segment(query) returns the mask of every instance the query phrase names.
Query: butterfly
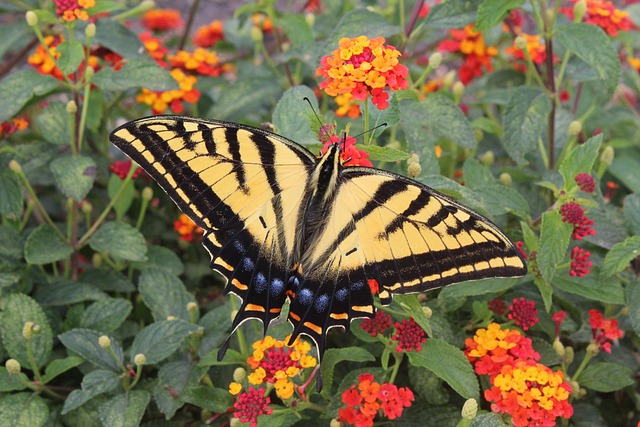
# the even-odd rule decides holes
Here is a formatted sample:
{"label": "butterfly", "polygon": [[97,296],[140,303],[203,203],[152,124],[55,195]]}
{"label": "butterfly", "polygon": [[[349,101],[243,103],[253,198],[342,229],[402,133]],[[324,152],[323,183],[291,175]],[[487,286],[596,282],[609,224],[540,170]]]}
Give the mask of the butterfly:
{"label": "butterfly", "polygon": [[[303,333],[315,342],[320,360],[324,352],[327,332],[336,326],[348,330],[353,318],[372,318],[375,314],[374,301],[369,282],[378,282],[380,303],[389,304],[393,295],[420,292],[463,281],[492,277],[514,277],[526,274],[526,265],[513,243],[488,219],[429,187],[403,176],[375,168],[345,167],[341,158],[342,143],[331,144],[322,157],[316,157],[304,147],[284,137],[268,131],[235,123],[178,116],[153,116],[126,123],[111,132],[110,141],[142,167],[204,232],[202,243],[211,256],[210,266],[226,278],[225,295],[232,292],[242,300],[229,337],[247,319],[258,319],[263,323],[265,335],[269,325],[279,317],[286,300],[290,301],[288,319],[293,327],[291,342]],[[221,360],[229,342],[228,337],[217,355]]]}

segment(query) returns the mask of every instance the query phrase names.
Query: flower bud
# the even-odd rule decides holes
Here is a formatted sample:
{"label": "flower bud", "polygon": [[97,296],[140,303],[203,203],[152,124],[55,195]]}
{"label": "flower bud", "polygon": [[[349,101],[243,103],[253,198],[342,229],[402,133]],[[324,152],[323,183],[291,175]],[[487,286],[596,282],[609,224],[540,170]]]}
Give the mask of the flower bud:
{"label": "flower bud", "polygon": [[21,366],[19,362],[17,360],[13,359],[9,359],[5,362],[5,366],[6,368],[8,373],[11,375],[19,373],[21,370]]}
{"label": "flower bud", "polygon": [[484,132],[480,129],[476,128],[475,130],[474,128],[474,139],[477,141],[475,142],[479,142],[483,139],[484,135]]}
{"label": "flower bud", "polygon": [[311,28],[314,26],[315,22],[315,15],[312,13],[308,13],[306,14],[305,15],[305,20],[308,26]]}
{"label": "flower bud", "polygon": [[246,371],[243,367],[239,367],[234,370],[233,375],[233,380],[238,383],[242,382],[246,379],[247,375]]}
{"label": "flower bud", "polygon": [[33,27],[37,25],[38,23],[38,18],[34,11],[27,11],[25,15],[26,20],[28,25],[31,27]]}
{"label": "flower bud", "polygon": [[456,72],[455,70],[451,70],[446,74],[445,75],[443,79],[443,87],[448,88],[452,86],[455,80],[456,76]]}
{"label": "flower bud", "polygon": [[134,362],[136,365],[137,366],[143,366],[146,362],[146,357],[144,354],[140,353],[139,353],[134,356]]}
{"label": "flower bud", "polygon": [[26,340],[30,340],[33,337],[35,324],[34,322],[25,322],[23,326],[22,335]]}
{"label": "flower bud", "polygon": [[501,183],[505,186],[509,187],[512,186],[512,177],[509,173],[505,172],[504,172],[500,174],[499,179]]}
{"label": "flower bud", "polygon": [[342,425],[342,423],[335,418],[330,421],[330,427],[341,427]]}
{"label": "flower bud", "polygon": [[599,346],[596,342],[592,341],[587,347],[586,352],[591,355],[594,356],[598,354],[599,352]]}
{"label": "flower bud", "polygon": [[85,70],[85,74],[84,75],[85,79],[90,80],[93,76],[95,73],[95,69],[91,66],[87,66]]}
{"label": "flower bud", "polygon": [[574,22],[577,23],[581,22],[587,10],[587,5],[586,0],[580,0],[576,3],[575,3],[573,11],[574,15]]}
{"label": "flower bud", "polygon": [[100,347],[105,348],[105,349],[110,347],[111,346],[111,342],[109,337],[105,335],[103,335],[99,337],[99,343]]}
{"label": "flower bud", "polygon": [[152,188],[147,186],[148,187],[143,188],[142,192],[141,193],[141,198],[146,201],[150,201],[153,197],[153,190]]}
{"label": "flower bud", "polygon": [[461,411],[461,416],[465,419],[472,420],[476,417],[478,409],[478,404],[476,400],[472,398],[466,400]]}
{"label": "flower bud", "polygon": [[519,50],[525,51],[527,48],[527,40],[525,36],[520,35],[514,39],[514,44]]}
{"label": "flower bud", "polygon": [[463,83],[459,81],[458,81],[453,84],[452,90],[454,95],[456,99],[460,99],[464,93],[465,88]]}
{"label": "flower bud", "polygon": [[419,157],[416,153],[412,153],[408,159],[407,158],[407,162],[408,164],[415,163],[419,163]]}
{"label": "flower bud", "polygon": [[575,396],[579,396],[579,395],[581,388],[578,382],[573,380],[569,380],[568,382],[572,389],[572,394]]}
{"label": "flower bud", "polygon": [[87,200],[83,200],[82,204],[81,205],[81,209],[84,214],[90,214],[92,211],[92,203]]}
{"label": "flower bud", "polygon": [[85,33],[86,37],[91,38],[93,38],[96,34],[96,26],[94,23],[90,23],[86,26],[85,31]]}
{"label": "flower bud", "polygon": [[156,7],[156,5],[155,1],[151,0],[144,0],[140,3],[139,7],[141,11],[144,11],[152,9]]}
{"label": "flower bud", "polygon": [[92,256],[92,262],[93,266],[98,268],[101,267],[101,266],[103,262],[103,258],[101,254],[99,253],[94,253]]}
{"label": "flower bud", "polygon": [[252,40],[257,43],[257,42],[261,42],[263,39],[263,34],[261,29],[257,27],[252,27],[250,34]]}
{"label": "flower bud", "polygon": [[553,348],[556,353],[558,356],[563,357],[565,356],[565,350],[564,346],[561,341],[557,338],[556,338],[553,344]]}
{"label": "flower bud", "polygon": [[407,168],[408,175],[410,178],[414,178],[418,176],[421,172],[421,167],[420,163],[414,162],[408,164],[408,170]]}
{"label": "flower bud", "polygon": [[240,419],[234,417],[230,419],[229,423],[229,427],[240,427],[244,424],[240,421]]}
{"label": "flower bud", "polygon": [[429,57],[429,66],[434,69],[439,67],[441,65],[442,61],[442,54],[439,52],[433,52]]}
{"label": "flower bud", "polygon": [[568,134],[571,138],[573,136],[577,136],[582,130],[582,123],[577,120],[573,120],[569,125],[568,130]]}
{"label": "flower bud", "polygon": [[10,170],[16,173],[20,173],[22,172],[21,165],[14,159],[12,159],[9,163],[8,165]]}
{"label": "flower bud", "polygon": [[615,157],[615,153],[613,147],[609,145],[604,148],[600,156],[600,161],[604,164],[608,166],[610,166],[613,162]]}
{"label": "flower bud", "polygon": [[66,105],[66,109],[67,113],[71,114],[75,114],[77,111],[77,105],[74,100],[70,100]]}
{"label": "flower bud", "polygon": [[433,314],[433,312],[431,308],[423,305],[422,310],[424,314],[427,318],[431,318]]}
{"label": "flower bud", "polygon": [[573,347],[569,346],[568,345],[565,349],[564,359],[565,363],[570,364],[573,362],[575,356]]}
{"label": "flower bud", "polygon": [[166,320],[171,321],[177,320],[177,317],[173,315],[170,315],[166,317]]}
{"label": "flower bud", "polygon": [[480,156],[479,155],[479,160],[483,165],[488,167],[493,165],[495,158],[494,152],[490,150],[488,150]]}
{"label": "flower bud", "polygon": [[198,310],[198,306],[197,303],[193,302],[189,302],[187,305],[187,310],[190,312],[195,312]]}

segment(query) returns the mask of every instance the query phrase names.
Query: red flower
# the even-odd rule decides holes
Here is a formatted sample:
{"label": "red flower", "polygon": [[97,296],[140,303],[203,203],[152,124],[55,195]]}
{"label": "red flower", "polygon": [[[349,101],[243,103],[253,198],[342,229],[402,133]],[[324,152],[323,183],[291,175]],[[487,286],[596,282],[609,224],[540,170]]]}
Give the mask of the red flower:
{"label": "red flower", "polygon": [[582,240],[583,237],[596,234],[596,231],[591,227],[594,223],[593,219],[589,219],[585,214],[581,220],[580,224],[576,225],[572,233],[572,238],[576,240]]}
{"label": "red flower", "polygon": [[565,204],[560,208],[560,212],[563,218],[563,221],[575,226],[580,224],[584,215],[584,211],[582,207],[578,203],[574,202],[570,202]]}
{"label": "red flower", "polygon": [[199,241],[203,235],[204,231],[199,227],[185,214],[181,214],[178,219],[174,221],[174,229],[178,234],[180,239],[187,242]]}
{"label": "red flower", "polygon": [[211,47],[215,45],[218,41],[224,39],[223,22],[219,20],[215,20],[207,25],[202,26],[197,30],[193,40],[194,45],[200,47]]}
{"label": "red flower", "polygon": [[524,242],[520,241],[519,240],[516,244],[516,247],[524,259],[527,259],[528,257],[527,253],[525,252],[523,248],[524,246]]}
{"label": "red flower", "polygon": [[375,337],[379,334],[381,335],[391,326],[392,322],[391,316],[382,310],[377,310],[374,318],[368,318],[363,321],[359,326],[373,337]]}
{"label": "red flower", "polygon": [[559,336],[561,323],[563,322],[567,315],[566,311],[560,310],[552,315],[552,320],[556,323],[555,334],[556,340]]}
{"label": "red flower", "polygon": [[455,29],[449,30],[451,38],[440,43],[437,48],[440,51],[447,51],[461,54],[464,58],[458,72],[459,78],[462,83],[467,84],[475,77],[479,77],[486,71],[494,70],[491,63],[492,57],[496,56],[498,52],[495,46],[487,46],[481,32],[475,31],[473,24],[469,24],[462,29]]}
{"label": "red flower", "polygon": [[251,427],[257,427],[257,418],[261,415],[273,413],[273,409],[268,407],[270,403],[270,398],[264,396],[264,389],[251,387],[246,393],[238,394],[238,398],[234,405],[235,410],[234,417],[240,419],[241,422],[250,423]]}
{"label": "red flower", "polygon": [[154,9],[146,12],[142,15],[141,22],[143,26],[151,30],[164,31],[172,30],[178,28],[182,25],[182,21],[179,10],[173,9]]}
{"label": "red flower", "polygon": [[590,269],[593,263],[589,261],[590,256],[590,252],[578,247],[574,247],[571,252],[571,258],[570,275],[573,276],[583,277],[590,273]]}
{"label": "red flower", "polygon": [[494,313],[498,315],[502,315],[506,314],[507,310],[507,306],[503,299],[497,298],[495,298],[493,299],[487,303],[488,308]]}
{"label": "red flower", "polygon": [[[121,179],[125,179],[129,172],[132,166],[132,161],[115,161],[109,168],[111,172],[115,174]],[[133,174],[132,178],[135,179],[142,173],[142,169],[138,168]]]}
{"label": "red flower", "polygon": [[336,135],[329,135],[329,142],[324,142],[324,146],[320,153],[324,154],[330,146],[336,143],[340,143],[342,146],[342,150],[340,156],[343,161],[343,166],[359,166],[372,167],[373,165],[368,159],[369,153],[356,148],[356,139],[349,136],[344,137],[344,145],[342,139],[342,138]]}
{"label": "red flower", "polygon": [[[617,10],[612,2],[603,0],[586,0],[587,6],[587,10],[583,18],[587,23],[598,26],[605,30],[608,34],[614,37],[618,35],[618,31],[627,31],[631,29],[633,25],[633,21],[629,17],[629,12]],[[566,14],[572,21],[574,18],[573,7],[569,8],[560,8],[560,12]],[[579,0],[569,0],[574,4]]]}
{"label": "red flower", "polygon": [[618,321],[615,319],[604,319],[603,315],[598,310],[592,309],[588,312],[590,317],[589,320],[592,330],[593,342],[598,345],[598,349],[611,354],[611,341],[624,337],[624,332],[618,328]]}
{"label": "red flower", "polygon": [[520,326],[525,331],[539,322],[538,316],[538,312],[535,307],[535,302],[533,301],[525,300],[523,296],[519,299],[514,299],[512,304],[509,308],[510,312],[508,315],[508,319],[515,320],[516,325]]}
{"label": "red flower", "polygon": [[415,322],[413,318],[408,319],[403,319],[402,323],[396,322],[394,326],[396,330],[394,335],[392,336],[392,340],[399,341],[395,349],[398,352],[407,351],[409,352],[414,351],[422,351],[422,343],[426,342],[425,333],[423,329]]}
{"label": "red flower", "polygon": [[594,178],[590,175],[586,173],[579,173],[574,179],[577,184],[582,191],[590,193],[595,190],[595,182]]}

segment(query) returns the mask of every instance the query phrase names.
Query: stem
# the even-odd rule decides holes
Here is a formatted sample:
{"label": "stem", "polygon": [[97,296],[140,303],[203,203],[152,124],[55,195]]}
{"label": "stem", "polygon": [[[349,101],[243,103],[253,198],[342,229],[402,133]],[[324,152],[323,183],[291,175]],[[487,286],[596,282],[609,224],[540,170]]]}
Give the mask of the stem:
{"label": "stem", "polygon": [[40,384],[44,383],[43,382],[42,376],[36,363],[33,353],[31,343],[31,339],[25,339],[25,345],[27,353],[28,360],[35,377]]}
{"label": "stem", "polygon": [[389,379],[389,383],[394,383],[396,377],[400,367],[402,361],[404,357],[404,353],[393,353],[394,355],[395,363],[393,367],[392,372]]}
{"label": "stem", "polygon": [[28,181],[26,177],[22,171],[17,172],[19,178],[22,182],[31,198],[38,211],[42,215],[45,220],[55,231],[64,241],[65,239],[64,234],[60,231],[51,218],[39,200],[35,192]]}
{"label": "stem", "polygon": [[584,357],[581,363],[574,374],[571,378],[572,380],[577,381],[580,375],[590,360],[593,356],[590,352],[586,352]]}
{"label": "stem", "polygon": [[83,99],[81,115],[78,132],[77,149],[77,154],[79,154],[81,150],[82,145],[84,136],[84,132],[89,105],[89,101],[91,89],[91,79],[92,73],[88,73],[85,69],[85,72],[84,99]]}
{"label": "stem", "polygon": [[198,9],[200,4],[200,0],[195,0],[192,4],[191,8],[190,8],[187,20],[184,31],[181,38],[177,48],[179,50],[183,50],[186,43],[188,39],[191,28],[192,27],[196,12]]}

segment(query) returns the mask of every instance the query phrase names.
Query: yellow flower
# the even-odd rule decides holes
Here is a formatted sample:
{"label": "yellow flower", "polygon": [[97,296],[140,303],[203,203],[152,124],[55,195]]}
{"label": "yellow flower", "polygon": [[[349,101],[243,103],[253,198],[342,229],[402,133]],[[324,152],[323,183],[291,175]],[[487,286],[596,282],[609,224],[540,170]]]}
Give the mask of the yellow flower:
{"label": "yellow flower", "polygon": [[242,385],[236,382],[233,382],[229,384],[229,393],[233,395],[237,395],[238,394],[242,391]]}
{"label": "yellow flower", "polygon": [[282,399],[286,399],[290,398],[293,394],[294,390],[294,383],[285,379],[279,379],[274,383],[274,387],[278,396]]}
{"label": "yellow flower", "polygon": [[260,367],[248,376],[248,381],[252,384],[257,385],[262,384],[266,376],[266,370]]}

